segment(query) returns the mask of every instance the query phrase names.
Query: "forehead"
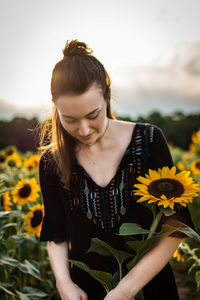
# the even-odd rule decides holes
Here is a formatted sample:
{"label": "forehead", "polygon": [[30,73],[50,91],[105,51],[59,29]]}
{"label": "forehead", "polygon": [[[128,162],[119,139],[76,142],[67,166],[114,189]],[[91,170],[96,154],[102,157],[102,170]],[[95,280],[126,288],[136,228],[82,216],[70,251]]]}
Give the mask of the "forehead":
{"label": "forehead", "polygon": [[55,103],[59,113],[62,114],[73,117],[77,118],[88,114],[92,111],[98,108],[101,108],[105,102],[101,89],[95,86],[94,85],[84,93],[79,95],[74,95],[68,94],[58,97]]}

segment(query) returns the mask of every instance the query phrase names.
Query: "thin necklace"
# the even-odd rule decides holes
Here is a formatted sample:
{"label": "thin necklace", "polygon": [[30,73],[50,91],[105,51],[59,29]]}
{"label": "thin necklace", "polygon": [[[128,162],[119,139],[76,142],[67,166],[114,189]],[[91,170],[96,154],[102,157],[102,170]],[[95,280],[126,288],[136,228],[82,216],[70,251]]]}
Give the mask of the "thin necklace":
{"label": "thin necklace", "polygon": [[[108,119],[107,125],[105,129],[105,130],[101,136],[93,143],[88,145],[88,147],[90,147],[94,145],[103,138],[108,129],[110,121],[109,117]],[[94,160],[90,157],[88,156],[90,155],[87,155],[90,160],[93,164],[94,165],[96,165],[96,161]]]}

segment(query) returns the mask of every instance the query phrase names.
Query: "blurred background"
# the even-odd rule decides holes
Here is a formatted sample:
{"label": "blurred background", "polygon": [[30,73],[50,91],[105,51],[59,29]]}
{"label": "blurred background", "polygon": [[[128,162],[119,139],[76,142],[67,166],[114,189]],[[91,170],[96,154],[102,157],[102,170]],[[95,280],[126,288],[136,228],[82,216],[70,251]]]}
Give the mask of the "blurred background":
{"label": "blurred background", "polygon": [[[77,39],[86,43],[94,50],[94,54],[104,65],[112,80],[112,107],[118,118],[138,122],[148,122],[159,126],[166,136],[176,166],[179,171],[190,170],[195,181],[200,183],[200,29],[200,0],[170,0],[166,1],[154,0],[70,0],[0,0],[0,170],[0,191],[1,209],[6,211],[1,214],[0,223],[4,231],[11,230],[4,235],[1,251],[6,253],[0,262],[0,274],[3,279],[4,265],[8,265],[8,270],[5,274],[5,282],[0,283],[0,297],[18,294],[23,299],[22,291],[27,297],[33,294],[46,299],[59,299],[53,284],[54,277],[50,268],[46,248],[39,243],[37,238],[27,238],[23,230],[23,223],[15,212],[20,208],[12,206],[5,208],[4,195],[14,189],[17,181],[23,178],[37,178],[39,157],[31,156],[37,149],[37,138],[34,130],[38,123],[50,115],[51,109],[50,81],[53,67],[63,57],[62,51],[67,40]],[[171,264],[175,274],[181,300],[200,300],[200,244],[188,241],[191,248],[185,254],[185,261],[172,259]],[[190,210],[196,229],[200,233],[200,198],[196,198]],[[13,270],[22,259],[27,259],[27,252],[30,256],[27,268],[18,264],[19,272],[15,274]],[[12,219],[18,218],[17,236],[11,236]],[[7,283],[14,273],[19,279],[15,285],[18,292],[14,291],[13,285]],[[22,221],[29,209],[20,207]],[[47,273],[50,280],[41,280],[38,274],[40,266],[43,279]],[[11,262],[10,257],[5,257],[8,252],[16,261]],[[41,197],[36,195],[37,201],[41,204]],[[44,292],[36,290],[36,286]],[[30,270],[30,263],[34,264]],[[188,273],[192,266],[193,271]],[[32,287],[26,289],[28,284]],[[197,256],[195,250],[199,251]]]}
{"label": "blurred background", "polygon": [[[115,113],[123,118],[152,121],[162,127],[168,139],[172,144],[182,137],[183,141],[177,145],[185,149],[188,145],[188,138],[191,133],[198,129],[200,108],[200,87],[199,83],[200,75],[200,20],[199,16],[200,4],[199,0],[170,0],[166,1],[152,0],[121,0],[97,1],[87,0],[83,1],[53,0],[0,0],[0,33],[1,37],[0,58],[0,129],[1,135],[0,148],[4,147],[6,143],[17,143],[16,139],[23,138],[18,136],[17,128],[27,127],[26,119],[31,120],[29,128],[33,128],[37,120],[42,120],[47,116],[51,109],[50,80],[53,67],[62,57],[62,51],[67,40],[76,39],[86,42],[94,51],[94,55],[103,63],[112,80],[112,103]],[[181,126],[171,131],[168,127],[169,122],[158,120],[167,116],[177,123],[181,121]],[[24,149],[35,146],[26,144]],[[9,123],[15,118],[14,124]],[[25,132],[25,136],[31,132]],[[189,120],[183,121],[190,116]],[[195,121],[191,122],[192,116]]]}

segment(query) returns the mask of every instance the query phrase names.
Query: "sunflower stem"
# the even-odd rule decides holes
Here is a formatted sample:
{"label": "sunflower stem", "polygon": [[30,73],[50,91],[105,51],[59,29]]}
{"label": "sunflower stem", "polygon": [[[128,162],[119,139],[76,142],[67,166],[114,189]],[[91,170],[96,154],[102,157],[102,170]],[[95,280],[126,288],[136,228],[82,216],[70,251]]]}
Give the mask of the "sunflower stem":
{"label": "sunflower stem", "polygon": [[159,211],[155,218],[154,218],[150,228],[150,231],[147,237],[147,239],[150,239],[153,235],[156,230],[156,229],[161,218],[163,214],[163,212],[164,211],[160,210]]}

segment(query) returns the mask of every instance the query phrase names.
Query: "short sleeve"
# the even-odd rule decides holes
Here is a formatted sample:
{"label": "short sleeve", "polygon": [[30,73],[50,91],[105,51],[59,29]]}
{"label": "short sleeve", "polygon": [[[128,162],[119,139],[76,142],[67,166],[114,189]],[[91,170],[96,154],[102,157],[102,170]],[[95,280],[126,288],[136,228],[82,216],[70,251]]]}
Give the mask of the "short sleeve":
{"label": "short sleeve", "polygon": [[61,186],[59,183],[58,177],[52,165],[49,160],[45,158],[45,155],[43,155],[40,160],[39,165],[39,178],[41,190],[42,199],[44,206],[44,214],[41,232],[40,235],[40,241],[47,241],[62,242],[68,240],[67,225],[67,219],[62,199],[63,195],[61,190]]}
{"label": "short sleeve", "polygon": [[[147,169],[158,170],[158,168],[163,168],[161,167],[167,166],[170,168],[174,165],[172,157],[168,146],[167,141],[162,131],[158,126],[152,125],[153,132],[152,135],[152,140],[149,146],[150,154],[147,164]],[[163,216],[160,222],[158,227],[158,231],[162,230],[161,229],[161,226],[166,223],[174,225],[176,221],[179,221],[189,226],[193,229],[195,229],[188,209],[187,207],[174,206],[174,210],[177,212],[173,215],[168,217]],[[185,235],[179,232],[172,234],[172,236],[182,237],[185,237]]]}

